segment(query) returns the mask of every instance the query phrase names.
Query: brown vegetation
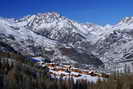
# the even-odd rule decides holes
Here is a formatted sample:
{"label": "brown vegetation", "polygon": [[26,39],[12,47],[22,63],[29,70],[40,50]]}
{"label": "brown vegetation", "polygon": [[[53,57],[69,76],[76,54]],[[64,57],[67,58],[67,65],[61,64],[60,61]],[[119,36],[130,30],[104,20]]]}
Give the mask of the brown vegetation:
{"label": "brown vegetation", "polygon": [[[28,65],[24,64],[19,62],[12,65],[8,65],[8,62],[2,63],[0,61],[0,89],[133,89],[133,75],[127,74],[115,74],[111,75],[108,79],[103,80],[99,80],[95,83],[90,82],[83,80],[77,80],[75,83],[73,79],[69,79],[63,80],[62,78],[58,79],[52,79],[48,77],[47,76],[47,72],[45,72],[41,69],[37,69]],[[102,74],[98,76],[101,76],[108,77],[107,75],[103,74]],[[0,60],[2,60],[3,56],[1,57],[0,55]],[[48,72],[51,74],[52,74],[52,72]],[[76,75],[79,76],[81,75]],[[62,76],[64,76],[63,74]]]}

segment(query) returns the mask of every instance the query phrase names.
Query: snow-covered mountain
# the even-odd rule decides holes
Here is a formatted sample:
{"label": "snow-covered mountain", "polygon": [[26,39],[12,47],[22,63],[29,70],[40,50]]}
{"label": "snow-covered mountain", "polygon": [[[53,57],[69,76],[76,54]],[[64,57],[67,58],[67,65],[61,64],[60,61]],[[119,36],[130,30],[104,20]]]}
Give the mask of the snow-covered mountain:
{"label": "snow-covered mountain", "polygon": [[[17,19],[10,19],[0,18],[0,42],[7,44],[16,51],[19,52],[24,55],[40,56],[47,56],[49,59],[58,63],[67,63],[88,65],[93,65],[97,66],[103,64],[99,59],[90,52],[87,53],[83,46],[82,45],[90,44],[90,43],[87,37],[89,31],[86,31],[87,27],[81,25],[76,22],[75,22],[64,17],[59,15],[59,14],[53,12],[53,13],[38,14],[30,16],[25,17],[21,19],[15,20]],[[79,49],[79,44],[82,44],[80,48]],[[2,50],[3,46],[0,46]]]}
{"label": "snow-covered mountain", "polygon": [[[69,19],[55,12],[49,12],[47,13],[41,13],[29,16],[19,19],[10,19],[0,18],[0,42],[1,42],[8,45],[16,51],[19,52],[24,55],[32,55],[36,56],[41,55],[46,56],[53,61],[55,61],[61,63],[70,63],[74,64],[91,65],[99,66],[103,64],[103,62],[106,62],[120,60],[125,60],[132,57],[132,53],[133,47],[132,45],[133,41],[133,17],[127,17],[121,20],[118,24],[114,25],[108,25],[102,26],[94,24],[82,24],[75,21]],[[6,49],[2,47],[4,45],[0,45],[0,51],[4,51],[1,49]]]}
{"label": "snow-covered mountain", "polygon": [[132,54],[133,48],[133,17],[126,17],[117,24],[112,26],[113,27],[109,28],[110,32],[110,34],[108,34],[104,40],[101,40],[101,39],[97,42],[96,47],[97,52],[98,52],[100,57],[102,61],[106,62],[108,61],[112,62],[113,61],[126,60],[130,58],[132,58],[133,52]]}

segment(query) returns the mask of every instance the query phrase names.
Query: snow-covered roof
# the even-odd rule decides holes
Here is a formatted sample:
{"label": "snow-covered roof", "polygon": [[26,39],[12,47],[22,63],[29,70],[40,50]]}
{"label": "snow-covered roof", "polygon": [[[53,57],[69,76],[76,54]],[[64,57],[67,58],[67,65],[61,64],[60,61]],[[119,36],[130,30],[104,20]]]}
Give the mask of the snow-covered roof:
{"label": "snow-covered roof", "polygon": [[38,62],[40,62],[46,60],[45,58],[41,57],[32,57],[32,60]]}

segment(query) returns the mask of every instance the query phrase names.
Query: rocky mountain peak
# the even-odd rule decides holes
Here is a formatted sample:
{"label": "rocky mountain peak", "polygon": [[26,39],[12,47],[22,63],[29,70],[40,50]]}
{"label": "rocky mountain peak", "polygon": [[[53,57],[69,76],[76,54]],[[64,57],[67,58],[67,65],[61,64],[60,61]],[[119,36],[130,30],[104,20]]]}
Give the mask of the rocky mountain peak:
{"label": "rocky mountain peak", "polygon": [[51,16],[60,17],[62,15],[60,13],[54,12],[50,12],[46,13],[40,13],[36,15],[45,16]]}
{"label": "rocky mountain peak", "polygon": [[120,24],[124,23],[125,24],[129,24],[133,23],[133,17],[127,17],[123,18],[120,22]]}
{"label": "rocky mountain peak", "polygon": [[34,28],[34,27],[38,27],[38,26],[50,24],[54,23],[55,24],[66,19],[66,18],[62,16],[58,13],[54,12],[50,12],[46,13],[40,13],[32,15],[27,16],[17,20],[18,21],[16,21],[18,25],[22,26],[26,26]]}
{"label": "rocky mountain peak", "polygon": [[[133,48],[132,43],[133,45],[133,17],[127,17],[122,20],[119,24],[113,25],[108,25],[102,26],[94,24],[82,24],[67,18],[55,12],[49,12],[47,13],[41,13],[28,16],[25,17],[17,20],[15,19],[3,19],[5,18],[0,19],[0,41],[3,43],[7,44],[11,47],[17,51],[23,53],[21,54],[39,55],[44,54],[43,51],[44,49],[47,53],[47,56],[51,59],[56,61],[57,60],[61,63],[65,62],[70,63],[79,63],[83,62],[82,64],[86,63],[90,64],[92,61],[95,66],[97,62],[98,63],[99,59],[103,61],[104,62],[110,60],[121,60],[126,55],[133,54],[132,52]],[[5,49],[2,44],[1,49],[9,50],[10,49]],[[51,50],[49,51],[45,50],[47,49]],[[100,61],[98,65],[101,65]]]}

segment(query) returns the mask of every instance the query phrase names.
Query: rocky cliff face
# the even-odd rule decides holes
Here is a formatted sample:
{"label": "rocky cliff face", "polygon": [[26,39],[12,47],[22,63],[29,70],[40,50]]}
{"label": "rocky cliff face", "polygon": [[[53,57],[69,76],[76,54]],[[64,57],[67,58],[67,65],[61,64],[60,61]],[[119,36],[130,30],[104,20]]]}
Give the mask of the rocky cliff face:
{"label": "rocky cliff face", "polygon": [[130,58],[131,58],[133,57],[128,57],[132,55],[133,41],[133,37],[132,33],[133,29],[133,18],[131,17],[127,17],[121,21],[117,24],[115,25],[111,28],[112,32],[108,35],[107,36],[104,40],[99,40],[96,45],[98,46],[96,46],[97,52],[98,52],[100,57],[101,57],[101,60],[105,62],[109,61],[113,61],[126,60]]}
{"label": "rocky cliff face", "polygon": [[[55,61],[61,63],[84,64],[98,66],[102,65],[104,61],[105,62],[120,60],[125,60],[132,57],[132,51],[133,45],[132,47],[133,39],[133,18],[131,17],[127,17],[120,21],[118,24],[114,25],[109,25],[103,26],[92,24],[81,24],[67,18],[57,13],[53,12],[51,13],[42,13],[30,16],[27,16],[23,18],[19,19],[8,19],[0,18],[0,42],[7,44],[11,47],[16,51],[19,52],[24,55],[32,55],[36,56],[41,55],[49,57],[52,61]],[[4,49],[0,46],[3,51]]]}
{"label": "rocky cliff face", "polygon": [[[53,61],[60,63],[83,64],[96,66],[104,64],[99,60],[99,59],[90,52],[84,49],[86,48],[90,49],[92,45],[91,44],[87,37],[88,34],[92,35],[89,33],[84,32],[87,27],[87,26],[79,24],[78,23],[68,19],[56,13],[46,13],[44,14],[40,14],[29,16],[23,18],[18,20],[12,19],[7,19],[1,18],[0,21],[0,42],[7,44],[14,50],[21,53],[21,54],[26,55],[38,56],[43,55],[41,56],[46,56]],[[7,51],[11,51],[7,49],[3,49],[1,45],[1,49]],[[90,48],[89,46],[90,44]]]}

